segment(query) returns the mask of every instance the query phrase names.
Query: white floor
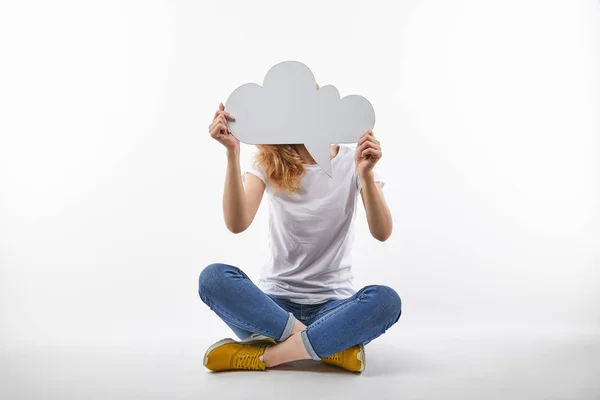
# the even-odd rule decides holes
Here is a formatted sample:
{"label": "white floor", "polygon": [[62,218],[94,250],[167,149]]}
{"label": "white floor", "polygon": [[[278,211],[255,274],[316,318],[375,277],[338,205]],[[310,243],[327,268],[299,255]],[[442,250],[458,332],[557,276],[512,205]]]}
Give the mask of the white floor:
{"label": "white floor", "polygon": [[600,399],[600,336],[597,332],[575,333],[532,332],[494,334],[491,330],[478,332],[470,330],[468,335],[455,331],[442,332],[395,329],[366,346],[367,366],[363,374],[354,374],[310,360],[291,363],[263,372],[231,372],[213,373],[202,367],[202,357],[205,348],[218,338],[205,338],[160,345],[129,345],[120,347],[66,348],[34,346],[1,350],[0,358],[0,399],[230,399],[387,399]]}

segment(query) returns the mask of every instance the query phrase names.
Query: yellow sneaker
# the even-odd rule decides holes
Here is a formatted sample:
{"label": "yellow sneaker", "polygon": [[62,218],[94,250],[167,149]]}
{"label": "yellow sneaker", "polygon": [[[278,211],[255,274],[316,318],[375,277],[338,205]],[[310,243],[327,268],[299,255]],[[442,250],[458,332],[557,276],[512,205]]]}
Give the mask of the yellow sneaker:
{"label": "yellow sneaker", "polygon": [[265,365],[259,358],[264,352],[266,347],[273,345],[277,342],[273,339],[260,335],[255,334],[239,342],[229,338],[221,340],[209,347],[204,356],[204,366],[213,371],[236,370],[265,370]]}
{"label": "yellow sneaker", "polygon": [[333,354],[321,359],[322,362],[340,367],[352,372],[360,372],[364,371],[366,364],[365,352],[363,343]]}

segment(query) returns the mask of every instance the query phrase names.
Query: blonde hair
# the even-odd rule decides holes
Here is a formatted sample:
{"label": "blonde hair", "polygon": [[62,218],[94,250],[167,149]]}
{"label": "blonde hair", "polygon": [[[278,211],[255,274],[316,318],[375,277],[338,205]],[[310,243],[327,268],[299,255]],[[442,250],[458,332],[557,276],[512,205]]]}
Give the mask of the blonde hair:
{"label": "blonde hair", "polygon": [[293,194],[299,192],[301,180],[305,174],[306,169],[299,154],[296,150],[294,144],[285,144],[283,145],[257,145],[258,151],[254,159],[255,163],[262,168],[269,183],[275,191],[282,191]]}
{"label": "blonde hair", "polygon": [[[305,166],[298,152],[293,144],[283,144],[279,145],[257,145],[258,150],[253,162],[262,168],[271,187],[276,191],[281,191],[293,194],[299,193],[300,187],[300,183],[306,172]],[[317,90],[321,87],[316,84]]]}

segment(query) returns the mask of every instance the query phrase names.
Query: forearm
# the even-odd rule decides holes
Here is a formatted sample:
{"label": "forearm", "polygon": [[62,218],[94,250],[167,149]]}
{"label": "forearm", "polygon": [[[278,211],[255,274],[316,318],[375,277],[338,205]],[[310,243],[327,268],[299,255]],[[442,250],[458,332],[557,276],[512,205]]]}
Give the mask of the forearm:
{"label": "forearm", "polygon": [[227,151],[227,166],[224,191],[223,196],[223,210],[225,222],[227,227],[231,232],[238,233],[244,231],[248,225],[246,198],[241,176],[240,159],[239,151]]}
{"label": "forearm", "polygon": [[372,175],[362,179],[362,196],[364,203],[368,225],[372,236],[381,241],[385,241],[391,235],[393,226],[392,216],[379,185],[375,181]]}

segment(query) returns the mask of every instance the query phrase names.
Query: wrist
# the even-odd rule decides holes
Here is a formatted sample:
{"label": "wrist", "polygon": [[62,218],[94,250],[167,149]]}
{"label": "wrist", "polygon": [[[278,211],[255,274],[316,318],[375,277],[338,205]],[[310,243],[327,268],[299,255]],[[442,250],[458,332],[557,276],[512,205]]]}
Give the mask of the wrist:
{"label": "wrist", "polygon": [[371,182],[374,182],[374,174],[372,170],[370,170],[370,171],[359,174],[359,178],[362,180],[363,184]]}
{"label": "wrist", "polygon": [[240,151],[239,147],[237,148],[227,148],[226,153],[227,159],[230,161],[234,161],[239,160],[240,155]]}

